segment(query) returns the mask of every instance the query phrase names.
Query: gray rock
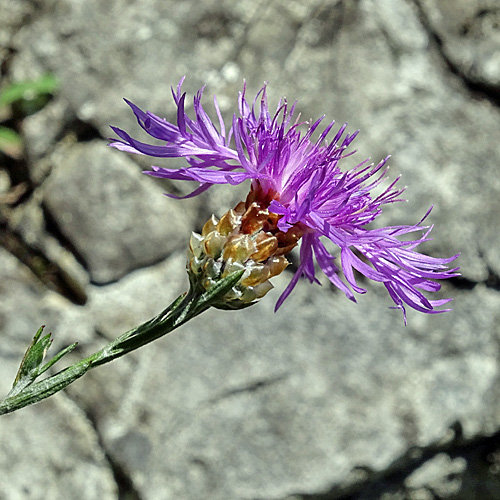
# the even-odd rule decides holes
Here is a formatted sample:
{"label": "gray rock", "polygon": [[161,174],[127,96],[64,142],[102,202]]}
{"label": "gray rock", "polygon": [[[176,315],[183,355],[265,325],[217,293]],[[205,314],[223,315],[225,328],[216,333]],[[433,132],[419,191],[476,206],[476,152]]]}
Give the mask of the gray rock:
{"label": "gray rock", "polygon": [[427,21],[440,40],[444,54],[452,64],[456,68],[473,83],[482,85],[491,89],[495,88],[500,91],[500,34],[498,28],[500,21],[500,12],[498,2],[494,0],[450,1],[418,0]]}
{"label": "gray rock", "polygon": [[68,126],[68,123],[73,116],[69,111],[68,104],[64,99],[56,98],[35,114],[27,117],[23,122],[23,134],[25,138],[26,152],[29,158],[31,166],[30,177],[32,182],[37,185],[41,183],[48,173],[47,162],[39,161],[50,152],[57,140],[63,133],[64,128]]}
{"label": "gray rock", "polygon": [[[110,466],[100,448],[94,429],[81,410],[63,395],[59,395],[44,404],[25,409],[22,413],[3,416],[0,428],[0,467],[2,471],[0,478],[0,498],[7,500],[40,500],[44,498],[86,500],[90,498],[99,498],[110,500],[117,498],[117,487]],[[59,415],[56,420],[53,415]]]}
{"label": "gray rock", "polygon": [[12,1],[10,0],[0,0],[0,10],[2,11],[2,15],[0,19],[0,60],[5,61],[9,55],[9,50],[11,47],[11,40],[13,35],[19,28],[22,24],[23,20],[27,18],[33,13],[34,9],[33,3],[27,0]]}
{"label": "gray rock", "polygon": [[[26,254],[32,257],[28,259],[38,268],[38,274],[49,288],[61,291],[61,284],[68,292],[68,287],[73,291],[71,299],[79,298],[78,302],[85,302],[85,288],[90,280],[89,274],[78,261],[73,251],[67,248],[60,239],[47,231],[46,215],[42,206],[43,196],[42,189],[35,189],[27,201],[10,210],[8,216],[8,221],[10,229],[21,238],[30,249]],[[46,165],[50,163],[47,158]]]}
{"label": "gray rock", "polygon": [[104,142],[97,141],[87,144],[83,143],[69,147],[64,156],[60,154],[49,179],[44,186],[44,201],[59,229],[72,244],[88,267],[92,281],[103,283],[118,279],[132,269],[159,261],[187,241],[193,224],[193,214],[181,209],[179,204],[162,196],[162,192],[151,179],[141,175],[132,161],[106,146]]}
{"label": "gray rock", "polygon": [[[2,331],[2,338],[6,339],[4,349],[7,357],[13,357],[19,363],[26,348],[38,329],[42,324],[55,325],[61,318],[67,315],[66,309],[73,307],[68,300],[53,292],[46,290],[41,283],[28,268],[21,264],[10,254],[0,247],[0,292],[2,296],[0,303],[0,327]],[[79,336],[83,339],[92,337],[92,328],[87,329],[84,323],[80,322]],[[3,373],[2,381],[8,384],[3,389],[2,393],[7,393],[15,376],[15,370],[8,378]]]}
{"label": "gray rock", "polygon": [[430,490],[431,493],[439,498],[452,498],[460,491],[461,485],[461,474],[465,471],[466,465],[466,461],[461,457],[452,459],[447,455],[443,453],[437,455],[427,462],[421,467],[415,471],[406,479],[405,484],[408,488],[416,490],[424,488]]}

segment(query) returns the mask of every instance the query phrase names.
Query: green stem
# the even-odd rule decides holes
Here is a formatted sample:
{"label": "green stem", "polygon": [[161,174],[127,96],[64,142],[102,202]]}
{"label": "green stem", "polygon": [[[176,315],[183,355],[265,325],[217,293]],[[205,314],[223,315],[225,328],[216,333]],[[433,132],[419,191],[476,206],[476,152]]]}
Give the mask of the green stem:
{"label": "green stem", "polygon": [[167,334],[201,313],[210,307],[220,299],[238,282],[244,271],[239,271],[232,274],[215,285],[207,292],[193,285],[188,292],[178,297],[170,306],[157,316],[137,327],[121,335],[93,354],[77,362],[52,376],[27,386],[19,392],[0,400],[0,415],[12,412],[24,407],[38,402],[60,391],[81,377],[91,369],[109,362],[143,346]]}

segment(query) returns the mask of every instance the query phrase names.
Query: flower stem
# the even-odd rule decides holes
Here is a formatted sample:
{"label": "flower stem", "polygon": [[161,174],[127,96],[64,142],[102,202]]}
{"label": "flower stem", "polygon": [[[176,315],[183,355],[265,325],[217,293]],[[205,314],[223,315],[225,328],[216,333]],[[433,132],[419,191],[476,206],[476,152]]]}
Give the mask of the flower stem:
{"label": "flower stem", "polygon": [[29,405],[39,402],[60,391],[81,377],[91,369],[109,362],[154,341],[167,334],[206,310],[223,297],[242,276],[243,271],[238,271],[221,280],[208,291],[202,289],[193,284],[188,292],[178,297],[174,302],[158,315],[150,320],[124,333],[93,354],[73,364],[52,376],[34,383],[30,383],[20,391],[16,391],[17,377],[12,390],[5,399],[0,400],[0,415],[12,412]]}

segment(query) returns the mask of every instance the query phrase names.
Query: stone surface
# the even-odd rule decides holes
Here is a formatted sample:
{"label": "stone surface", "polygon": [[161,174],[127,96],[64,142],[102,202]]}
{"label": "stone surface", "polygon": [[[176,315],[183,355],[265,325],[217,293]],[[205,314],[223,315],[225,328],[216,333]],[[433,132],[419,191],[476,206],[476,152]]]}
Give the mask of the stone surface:
{"label": "stone surface", "polygon": [[2,15],[0,19],[0,60],[5,61],[8,59],[10,50],[12,49],[11,42],[13,34],[17,31],[22,24],[23,20],[27,19],[33,13],[34,9],[33,2],[26,0],[13,1],[5,0],[0,3],[2,10]]}
{"label": "stone surface", "polygon": [[68,127],[70,120],[74,118],[73,114],[69,112],[68,105],[64,99],[56,98],[50,102],[38,112],[26,118],[23,123],[23,135],[25,136],[26,152],[30,160],[31,167],[31,180],[37,185],[41,183],[47,174],[47,168],[40,168],[48,163],[46,161],[36,162],[48,155],[48,154],[63,133],[64,129]]}
{"label": "stone surface", "polygon": [[67,147],[63,154],[59,153],[52,172],[44,187],[44,202],[62,234],[71,242],[88,268],[93,282],[102,283],[117,280],[132,269],[159,261],[175,249],[185,244],[193,226],[193,213],[182,209],[175,201],[165,198],[153,180],[141,175],[133,162],[123,155],[116,155],[116,151],[106,147],[102,140]]}
{"label": "stone surface", "polygon": [[457,3],[452,0],[418,0],[425,16],[435,34],[439,37],[442,44],[443,51],[452,64],[471,82],[500,91],[500,6],[496,0],[472,0],[468,2],[461,2],[457,9]]}
{"label": "stone surface", "polygon": [[[7,500],[41,500],[48,497],[61,500],[69,498],[79,500],[98,498],[109,500],[117,498],[117,489],[112,470],[101,449],[94,429],[81,410],[64,396],[58,395],[46,404],[25,409],[22,414],[4,416],[0,429],[1,448],[0,459],[0,467],[2,471],[0,478],[0,498]],[[59,416],[54,420],[54,414]]]}
{"label": "stone surface", "polygon": [[[212,211],[219,215],[245,196],[246,187],[213,189],[198,201],[174,201],[161,196],[162,191],[185,193],[190,188],[157,183],[138,171],[151,165],[147,158],[131,157],[105,147],[110,123],[135,132],[139,129],[122,96],[162,116],[175,119],[169,88],[185,73],[188,95],[207,82],[206,103],[214,92],[228,121],[244,77],[251,95],[267,80],[271,103],[283,95],[298,100],[303,119],[324,114],[361,131],[351,165],[371,155],[375,162],[391,153],[394,176],[402,173],[410,203],[386,207],[383,224],[416,222],[435,203],[428,223],[436,223],[435,239],[424,248],[435,256],[459,253],[465,281],[445,284],[442,296],[454,296],[453,312],[432,317],[410,312],[406,329],[383,288],[368,284],[368,293],[354,305],[330,288],[300,284],[277,314],[273,313],[274,302],[292,274],[288,272],[275,280],[277,289],[259,304],[241,312],[209,311],[167,338],[91,373],[68,389],[64,397],[9,416],[9,427],[0,424],[0,450],[24,450],[10,476],[25,476],[30,463],[41,459],[36,444],[44,438],[23,419],[47,419],[62,432],[60,444],[52,437],[51,460],[59,464],[71,436],[64,425],[74,420],[80,437],[69,462],[95,481],[80,489],[77,476],[55,467],[49,477],[63,481],[50,492],[73,498],[95,498],[91,484],[103,484],[103,497],[114,495],[110,467],[128,479],[125,487],[141,500],[333,498],[356,500],[496,499],[500,490],[498,472],[500,333],[499,147],[500,119],[497,96],[495,2],[414,0],[206,1],[200,3],[148,0],[140,2],[59,0],[42,3],[23,25],[10,22],[9,42],[16,51],[8,67],[9,78],[27,78],[52,70],[61,81],[61,91],[51,105],[25,122],[29,171],[39,188],[14,211],[18,231],[57,261],[69,251],[86,266],[91,283],[79,277],[89,299],[81,308],[43,287],[8,254],[0,253],[0,328],[2,337],[0,389],[6,392],[15,373],[17,359],[42,321],[56,334],[55,348],[79,341],[73,360],[102,346],[109,339],[157,313],[186,288],[184,248],[191,229],[200,227]],[[103,139],[83,142],[70,125],[76,123]],[[27,428],[25,442],[12,436],[19,427]],[[179,159],[155,163],[182,166]]]}
{"label": "stone surface", "polygon": [[447,498],[452,497],[459,492],[461,485],[461,481],[460,477],[466,468],[466,461],[459,457],[453,460],[447,455],[443,453],[437,455],[411,474],[406,481],[406,486],[410,489],[418,489],[427,488],[434,495],[443,498]]}

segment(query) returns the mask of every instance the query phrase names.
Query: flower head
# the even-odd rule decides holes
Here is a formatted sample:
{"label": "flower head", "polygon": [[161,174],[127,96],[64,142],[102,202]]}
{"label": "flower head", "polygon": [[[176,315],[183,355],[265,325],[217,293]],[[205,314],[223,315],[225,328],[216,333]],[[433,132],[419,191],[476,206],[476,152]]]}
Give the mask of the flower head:
{"label": "flower head", "polygon": [[[355,301],[354,293],[366,293],[356,280],[354,270],[370,279],[384,284],[397,308],[402,309],[406,322],[405,304],[421,312],[434,313],[448,311],[436,309],[452,299],[428,300],[422,292],[439,291],[440,285],[433,280],[458,276],[457,269],[449,269],[447,265],[457,257],[435,258],[417,252],[415,247],[427,240],[432,227],[423,226],[422,222],[428,214],[418,224],[375,228],[367,226],[381,213],[383,205],[398,201],[404,189],[395,188],[399,177],[383,189],[387,171],[387,158],[376,165],[364,161],[350,170],[341,170],[342,159],[354,153],[346,150],[358,133],[346,134],[346,123],[333,135],[334,122],[329,123],[314,141],[312,137],[324,118],[311,123],[294,119],[295,105],[289,106],[286,100],[279,101],[275,114],[269,112],[265,84],[250,106],[247,102],[244,87],[238,98],[239,112],[233,116],[231,127],[227,131],[215,97],[214,105],[218,120],[217,126],[209,117],[201,104],[203,88],[194,97],[194,119],[189,118],[185,110],[185,93],[181,93],[183,78],[172,92],[177,111],[177,124],[171,123],[128,102],[142,128],[151,136],[165,142],[161,145],[151,145],[135,140],[124,131],[113,127],[119,138],[110,145],[122,151],[157,157],[184,157],[189,165],[179,169],[152,167],[150,175],[166,179],[198,181],[199,187],[185,197],[195,196],[216,184],[239,184],[250,178],[252,187],[244,205],[239,207],[238,223],[232,227],[231,251],[220,248],[219,257],[223,260],[239,247],[234,242],[240,233],[246,236],[247,252],[246,261],[265,266],[294,247],[300,238],[300,262],[294,276],[278,300],[276,310],[291,292],[302,275],[317,283],[314,259],[333,284],[343,291],[348,298]],[[265,259],[255,260],[257,233],[261,239],[273,238],[274,253],[267,250]],[[327,250],[321,237],[326,237],[340,249],[340,265],[335,264],[335,257]],[[268,287],[266,278],[256,286],[262,286],[255,296]],[[257,231],[241,230],[242,218],[244,227],[259,226]],[[414,239],[405,236],[413,233],[422,233]],[[212,221],[213,228],[217,228],[220,222]],[[263,276],[275,275],[266,271]],[[282,259],[278,267],[284,268]],[[340,267],[345,280],[340,277]]]}

